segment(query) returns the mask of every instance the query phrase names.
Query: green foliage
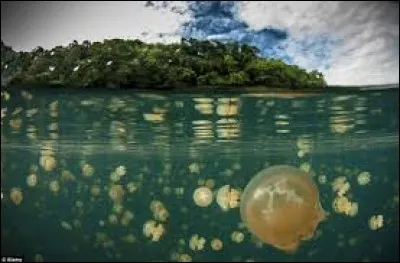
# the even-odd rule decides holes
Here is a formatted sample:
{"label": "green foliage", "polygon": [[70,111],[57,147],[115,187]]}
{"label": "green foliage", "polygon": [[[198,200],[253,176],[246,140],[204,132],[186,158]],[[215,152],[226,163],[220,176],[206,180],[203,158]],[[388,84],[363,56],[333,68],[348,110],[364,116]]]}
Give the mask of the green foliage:
{"label": "green foliage", "polygon": [[90,87],[102,86],[113,87],[145,87],[149,88],[158,87],[191,87],[207,85],[218,86],[258,86],[290,88],[320,88],[325,86],[324,76],[316,70],[309,72],[294,65],[288,65],[281,60],[270,58],[262,58],[257,56],[257,48],[244,44],[234,43],[223,43],[215,41],[188,39],[182,38],[181,43],[169,44],[147,44],[137,40],[110,39],[103,42],[95,42],[85,41],[81,44],[75,41],[65,47],[58,46],[50,50],[45,50],[39,46],[30,52],[15,52],[1,41],[2,84],[40,84],[59,83],[67,85]]}

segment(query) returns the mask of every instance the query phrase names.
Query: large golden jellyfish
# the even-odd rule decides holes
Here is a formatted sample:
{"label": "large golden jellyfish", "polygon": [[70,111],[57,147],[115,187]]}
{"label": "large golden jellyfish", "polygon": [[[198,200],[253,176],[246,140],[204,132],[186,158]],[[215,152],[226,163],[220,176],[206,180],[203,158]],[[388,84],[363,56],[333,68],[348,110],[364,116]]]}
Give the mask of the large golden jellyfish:
{"label": "large golden jellyfish", "polygon": [[262,241],[286,252],[292,253],[296,252],[302,240],[307,240],[311,238],[319,223],[326,218],[326,213],[322,208],[319,199],[319,192],[310,175],[304,171],[291,166],[283,165],[277,165],[263,170],[257,174],[249,183],[246,187],[241,198],[241,202],[240,211],[242,220],[252,234],[259,238]]}

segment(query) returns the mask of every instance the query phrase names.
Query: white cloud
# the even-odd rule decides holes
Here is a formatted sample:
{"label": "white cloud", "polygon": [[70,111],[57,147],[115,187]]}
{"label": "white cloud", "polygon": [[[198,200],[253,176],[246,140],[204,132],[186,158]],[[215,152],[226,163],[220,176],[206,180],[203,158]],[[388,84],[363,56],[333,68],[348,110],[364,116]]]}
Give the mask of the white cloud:
{"label": "white cloud", "polygon": [[[94,2],[86,1],[67,1],[65,2],[38,2],[33,5],[34,10],[25,10],[22,6],[16,10],[20,14],[14,14],[15,20],[11,16],[4,21],[8,24],[2,27],[2,37],[6,44],[10,45],[16,50],[24,50],[29,51],[33,48],[40,45],[45,48],[51,48],[57,45],[66,45],[73,40],[82,41],[87,39],[93,41],[100,41],[111,38],[124,38],[128,39],[140,38],[141,40],[150,42],[162,40],[166,42],[177,41],[178,37],[177,35],[180,25],[188,19],[188,16],[173,12],[168,8],[163,8],[157,9],[145,7],[145,2],[123,1],[98,1]],[[173,6],[179,6],[184,9],[186,4],[183,2],[178,2]],[[166,36],[161,39],[157,33],[162,33]],[[141,34],[144,32],[148,34]]]}
{"label": "white cloud", "polygon": [[[240,2],[238,12],[239,18],[248,23],[251,28],[258,29],[269,27],[287,30],[291,37],[286,41],[287,51],[294,59],[294,63],[310,69],[316,67],[323,72],[329,85],[360,85],[379,84],[399,82],[399,14],[398,3],[372,2]],[[318,61],[318,57],[312,54],[318,47],[318,43],[307,50],[303,50],[303,43],[308,39],[315,39],[322,34],[338,41],[331,45],[331,57],[328,62],[330,68],[323,70],[324,61]]]}

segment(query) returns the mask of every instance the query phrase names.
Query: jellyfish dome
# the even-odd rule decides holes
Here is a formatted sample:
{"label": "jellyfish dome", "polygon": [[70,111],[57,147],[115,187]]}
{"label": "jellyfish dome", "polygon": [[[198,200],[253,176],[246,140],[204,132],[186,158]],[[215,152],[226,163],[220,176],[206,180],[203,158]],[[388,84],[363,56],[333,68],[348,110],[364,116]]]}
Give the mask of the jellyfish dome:
{"label": "jellyfish dome", "polygon": [[198,187],[193,194],[193,198],[196,205],[200,207],[206,207],[210,205],[212,203],[213,199],[213,194],[211,190],[209,188],[205,187]]}
{"label": "jellyfish dome", "polygon": [[251,233],[263,242],[290,253],[296,252],[302,240],[307,240],[311,238],[319,223],[326,218],[326,214],[321,206],[317,187],[313,182],[311,175],[306,172],[291,166],[283,165],[277,165],[263,170],[254,176],[246,187],[241,197],[240,212],[242,220]]}

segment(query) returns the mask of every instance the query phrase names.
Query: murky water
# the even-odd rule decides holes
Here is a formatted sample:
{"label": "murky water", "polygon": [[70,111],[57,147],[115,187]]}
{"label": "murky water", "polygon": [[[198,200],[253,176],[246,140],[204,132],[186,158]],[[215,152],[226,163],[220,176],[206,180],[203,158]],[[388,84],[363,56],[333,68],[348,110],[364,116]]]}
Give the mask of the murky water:
{"label": "murky water", "polygon": [[[102,91],[39,89],[23,90],[15,88],[2,93],[2,110],[1,179],[2,196],[1,213],[1,255],[22,255],[26,260],[47,261],[315,261],[399,261],[399,227],[399,125],[398,89],[356,92],[329,92],[322,94],[296,94],[280,96],[264,93],[196,93],[154,93],[127,91]],[[322,207],[331,214],[318,227],[312,240],[303,242],[296,254],[288,254],[260,242],[250,234],[241,222],[237,203],[224,210],[216,201],[216,191],[226,185],[239,194],[255,174],[266,167],[278,164],[289,164],[310,172],[319,189]],[[214,192],[213,203],[204,207],[197,206],[192,194],[199,186],[206,186]]]}

